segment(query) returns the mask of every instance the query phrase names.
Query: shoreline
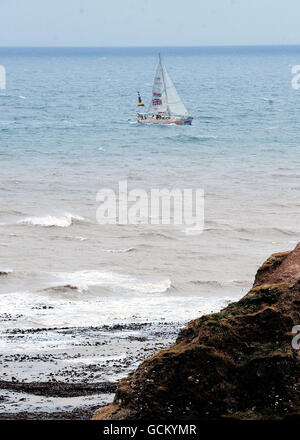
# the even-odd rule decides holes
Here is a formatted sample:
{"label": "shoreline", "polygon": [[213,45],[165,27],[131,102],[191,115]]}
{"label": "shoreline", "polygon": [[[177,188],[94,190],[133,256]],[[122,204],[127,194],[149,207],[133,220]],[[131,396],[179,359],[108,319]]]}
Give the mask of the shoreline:
{"label": "shoreline", "polygon": [[[119,380],[135,369],[138,364],[151,355],[174,342],[179,329],[185,323],[173,322],[157,322],[133,323],[122,323],[91,328],[63,328],[15,329],[9,333],[12,341],[16,338],[18,350],[13,353],[7,353],[0,356],[0,367],[2,371],[0,383],[0,420],[13,419],[47,420],[56,419],[65,420],[78,419],[83,420],[90,419],[96,409],[112,402]],[[52,349],[47,347],[40,351],[22,352],[22,347],[19,343],[29,341],[33,334],[45,339],[53,337],[53,332],[71,335],[81,335],[80,344],[78,339],[74,338],[74,343],[60,349]]]}
{"label": "shoreline", "polygon": [[8,413],[0,413],[0,420],[90,420],[92,417],[94,412],[99,406],[95,405],[84,409],[76,409],[72,411],[68,411],[52,412],[53,413],[45,412],[30,412]]}

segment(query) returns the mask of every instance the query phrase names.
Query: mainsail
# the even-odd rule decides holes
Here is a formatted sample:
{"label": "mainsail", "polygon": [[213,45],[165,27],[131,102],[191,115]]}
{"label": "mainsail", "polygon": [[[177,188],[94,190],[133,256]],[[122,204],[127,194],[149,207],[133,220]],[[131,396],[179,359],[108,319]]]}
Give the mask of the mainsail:
{"label": "mainsail", "polygon": [[156,72],[152,92],[152,100],[149,107],[148,112],[154,114],[165,113],[171,115],[188,116],[188,112],[186,108],[178,94],[174,85],[166,69],[162,64],[160,55],[159,57],[159,63]]}

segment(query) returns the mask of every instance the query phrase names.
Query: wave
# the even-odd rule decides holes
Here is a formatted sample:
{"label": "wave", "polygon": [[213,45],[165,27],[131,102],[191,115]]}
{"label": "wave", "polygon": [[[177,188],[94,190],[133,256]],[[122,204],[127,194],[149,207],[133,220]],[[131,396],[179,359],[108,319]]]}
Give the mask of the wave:
{"label": "wave", "polygon": [[14,121],[0,120],[0,124],[6,125],[13,124],[16,122]]}
{"label": "wave", "polygon": [[[124,328],[127,337],[128,331],[136,336],[140,327],[142,336],[149,330],[151,338],[156,331],[161,332],[163,327],[167,324],[182,326],[195,317],[195,309],[198,316],[218,311],[226,306],[230,302],[236,300],[237,296],[202,296],[198,295],[190,296],[173,296],[171,301],[169,295],[156,295],[148,296],[146,301],[142,296],[131,295],[111,297],[107,300],[97,295],[89,296],[77,293],[75,301],[72,294],[59,295],[43,292],[18,291],[0,295],[1,310],[5,310],[5,314],[1,314],[0,332],[4,342],[1,347],[5,353],[12,354],[20,352],[20,344],[16,344],[16,340],[12,335],[20,334],[24,339],[22,339],[22,351],[30,353],[43,352],[47,347],[51,350],[55,349],[74,348],[74,344],[81,343],[83,335],[95,337],[95,331],[113,332],[113,337],[121,337],[120,333]],[[135,327],[137,323],[143,326]],[[24,338],[24,329],[27,334]]]}
{"label": "wave", "polygon": [[189,236],[194,235],[199,235],[203,233],[205,229],[203,228],[196,228],[190,227],[192,228],[185,228],[185,229],[180,232],[182,232]]}
{"label": "wave", "polygon": [[139,234],[146,237],[163,238],[170,240],[176,240],[176,237],[171,236],[167,234],[160,232],[146,231],[148,232],[142,232]]}
{"label": "wave", "polygon": [[6,269],[6,268],[4,269],[0,269],[0,277],[2,276],[6,276],[13,272],[14,271],[10,269]]}
{"label": "wave", "polygon": [[290,236],[299,234],[299,231],[292,230],[280,228],[279,227],[263,228],[265,227],[257,228],[248,228],[243,227],[235,229],[236,232],[243,233],[262,233],[271,232],[271,233],[275,232]]}
{"label": "wave", "polygon": [[58,238],[62,238],[63,240],[70,241],[84,241],[88,240],[88,238],[83,236],[66,236],[62,237],[56,237]]}
{"label": "wave", "polygon": [[289,174],[285,173],[275,173],[271,174],[271,177],[280,178],[282,177],[288,179],[298,179],[300,178],[299,174],[293,173]]}
{"label": "wave", "polygon": [[254,239],[253,238],[239,237],[238,236],[238,240],[243,241],[249,242],[250,241],[254,241]]}
{"label": "wave", "polygon": [[131,252],[137,250],[133,247],[129,247],[131,248],[119,249],[100,249],[100,251],[110,253],[124,253]]}
{"label": "wave", "polygon": [[85,219],[81,216],[70,214],[66,214],[62,216],[56,216],[48,215],[41,217],[37,217],[35,216],[31,217],[27,217],[18,221],[17,224],[26,225],[38,226],[47,227],[67,227],[71,226],[74,222],[79,221],[84,221]]}
{"label": "wave", "polygon": [[273,228],[272,227],[273,231],[281,233],[281,234],[290,236],[291,235],[296,235],[300,232],[299,231],[295,231],[286,229],[278,228]]}
{"label": "wave", "polygon": [[173,140],[178,141],[182,143],[188,143],[186,142],[194,143],[201,142],[213,139],[217,139],[218,137],[219,136],[211,135],[192,135],[178,134],[174,136],[166,136],[165,139],[175,141]]}
{"label": "wave", "polygon": [[235,286],[244,286],[249,284],[249,281],[245,280],[233,280],[221,282],[216,280],[191,280],[190,283],[195,285],[199,285],[209,286],[215,288],[221,288],[230,286],[234,285]]}
{"label": "wave", "polygon": [[[85,270],[81,271],[56,273],[55,276],[63,281],[63,286],[72,286],[72,288],[82,291],[86,291],[93,286],[99,286],[108,287],[114,290],[121,291],[134,291],[140,293],[163,293],[171,288],[171,280],[167,279],[151,282],[138,279],[125,275],[116,273],[93,270]],[[61,286],[57,286],[56,287],[61,288]]]}
{"label": "wave", "polygon": [[[290,229],[286,229],[278,227],[236,227],[224,224],[219,227],[205,227],[203,233],[214,233],[219,234],[228,233],[251,234],[252,236],[251,238],[247,237],[236,237],[240,240],[251,241],[254,239],[255,234],[266,234],[279,233],[283,235],[291,236],[298,235],[300,231]],[[197,230],[192,228],[187,228],[182,231],[189,235],[197,234]],[[210,222],[206,222],[207,225]]]}
{"label": "wave", "polygon": [[77,286],[74,286],[70,284],[65,284],[65,285],[49,287],[42,289],[42,291],[47,292],[67,292],[76,290],[77,291],[79,290]]}
{"label": "wave", "polygon": [[23,212],[18,210],[13,209],[9,209],[7,210],[0,210],[0,214],[19,215],[27,215]]}
{"label": "wave", "polygon": [[86,237],[81,236],[77,236],[75,237],[74,238],[74,239],[80,241],[85,241],[89,239]]}
{"label": "wave", "polygon": [[210,286],[215,288],[219,288],[223,287],[222,283],[214,280],[193,280],[189,283],[196,285],[201,285]]}

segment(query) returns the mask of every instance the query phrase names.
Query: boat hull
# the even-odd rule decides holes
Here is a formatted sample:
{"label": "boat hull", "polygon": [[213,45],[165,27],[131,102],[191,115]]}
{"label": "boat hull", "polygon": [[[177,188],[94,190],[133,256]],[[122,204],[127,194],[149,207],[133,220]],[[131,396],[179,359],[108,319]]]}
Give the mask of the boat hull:
{"label": "boat hull", "polygon": [[158,119],[151,117],[143,117],[138,116],[137,118],[137,122],[141,124],[150,125],[191,125],[192,123],[193,118],[192,117],[182,118],[176,117],[172,118],[172,117],[162,119]]}

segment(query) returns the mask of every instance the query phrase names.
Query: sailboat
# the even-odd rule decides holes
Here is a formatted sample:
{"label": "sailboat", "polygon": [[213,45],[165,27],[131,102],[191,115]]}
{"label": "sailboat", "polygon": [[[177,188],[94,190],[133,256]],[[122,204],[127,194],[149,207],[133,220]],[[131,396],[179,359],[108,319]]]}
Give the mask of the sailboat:
{"label": "sailboat", "polygon": [[[137,113],[137,122],[143,124],[162,124],[191,125],[193,119],[189,114],[184,104],[178,94],[171,78],[162,62],[160,54],[159,55],[159,61],[154,80],[152,92],[152,99],[148,109],[147,113]],[[141,98],[138,92],[138,104],[140,107]]]}

